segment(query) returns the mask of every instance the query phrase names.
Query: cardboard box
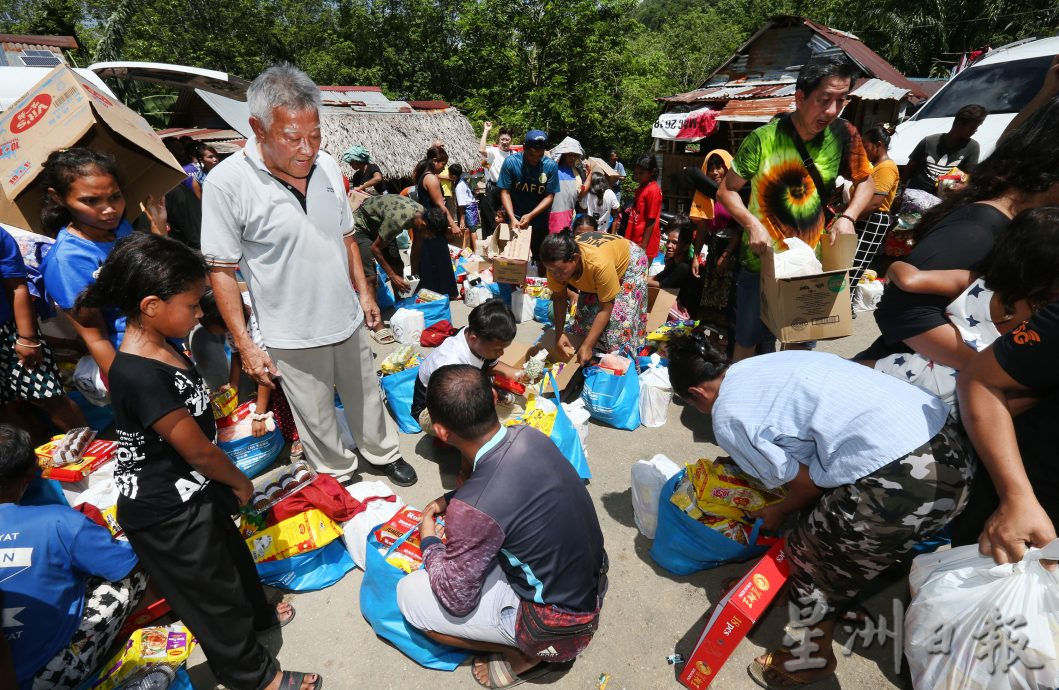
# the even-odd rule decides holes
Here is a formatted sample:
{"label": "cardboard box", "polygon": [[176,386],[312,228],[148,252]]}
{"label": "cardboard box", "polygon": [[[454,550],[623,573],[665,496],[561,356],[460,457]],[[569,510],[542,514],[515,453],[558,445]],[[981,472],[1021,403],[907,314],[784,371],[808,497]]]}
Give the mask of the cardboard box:
{"label": "cardboard box", "polygon": [[[64,482],[76,482],[80,481],[99,468],[112,460],[118,448],[118,442],[96,439],[87,446],[81,459],[76,462],[58,467],[47,466],[42,469],[42,476],[47,479],[52,479]],[[64,435],[60,434],[54,437],[47,443],[35,449],[35,453],[39,461],[46,463],[50,462],[54,450]]]}
{"label": "cardboard box", "polygon": [[620,180],[621,176],[617,171],[601,158],[594,157],[590,157],[586,160],[590,163],[592,172],[602,172],[607,178],[608,182],[612,185]]}
{"label": "cardboard box", "polygon": [[775,544],[757,564],[717,605],[691,655],[687,660],[679,678],[680,683],[691,690],[702,690],[710,685],[731,654],[753,626],[764,614],[789,575],[789,566],[784,549],[785,543],[781,540]]}
{"label": "cardboard box", "polygon": [[526,278],[531,251],[530,243],[532,231],[530,227],[520,230],[511,228],[506,224],[500,224],[490,238],[486,248],[492,265],[494,281],[498,283],[506,283],[518,285],[524,283]]}
{"label": "cardboard box", "polygon": [[[575,352],[567,354],[560,349],[557,344],[557,336],[554,329],[547,329],[542,334],[538,342],[531,345],[520,343],[512,343],[505,351],[503,362],[519,370],[528,360],[542,349],[549,350],[548,361],[562,364],[561,370],[555,374],[556,381],[561,391],[565,390],[570,383],[574,375],[579,368]],[[583,342],[583,338],[567,334],[568,339],[575,348]]]}
{"label": "cardboard box", "polygon": [[329,517],[317,509],[313,508],[253,534],[245,539],[256,563],[279,560],[319,548],[342,536],[342,529]]}
{"label": "cardboard box", "polygon": [[371,195],[351,189],[348,194],[351,210],[355,213]]}
{"label": "cardboard box", "polygon": [[57,66],[0,117],[0,221],[37,232],[41,232],[40,213],[42,192],[38,179],[49,153],[61,148],[80,146],[111,153],[116,157],[121,186],[126,202],[126,218],[132,220],[141,214],[141,205],[149,195],[160,197],[185,179],[187,175],[150,126],[142,117],[65,66]]}
{"label": "cardboard box", "polygon": [[823,272],[807,276],[779,279],[775,278],[774,251],[771,245],[761,257],[761,319],[781,342],[794,343],[843,337],[853,334],[852,315],[848,272],[851,268],[857,245],[857,237],[852,235],[840,235],[833,246],[825,236],[821,243]]}
{"label": "cardboard box", "polygon": [[676,302],[677,298],[677,293],[671,290],[655,287],[648,287],[648,296],[647,333],[650,333],[666,323],[668,319],[669,311]]}

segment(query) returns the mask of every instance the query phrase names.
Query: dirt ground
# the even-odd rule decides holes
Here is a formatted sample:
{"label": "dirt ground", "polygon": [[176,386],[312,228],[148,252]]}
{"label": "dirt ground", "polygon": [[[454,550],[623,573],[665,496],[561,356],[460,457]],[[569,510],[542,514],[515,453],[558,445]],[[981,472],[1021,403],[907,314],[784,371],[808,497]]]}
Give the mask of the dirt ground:
{"label": "dirt ground", "polygon": [[[744,573],[748,565],[730,565],[684,577],[673,576],[656,565],[648,555],[650,543],[635,527],[630,492],[630,468],[634,462],[661,452],[679,464],[718,455],[707,418],[675,401],[664,428],[619,431],[593,423],[588,439],[587,454],[593,477],[587,487],[594,501],[610,559],[610,589],[602,612],[600,629],[588,649],[567,672],[549,675],[527,685],[551,685],[557,689],[598,690],[602,673],[608,676],[607,690],[677,688],[677,667],[668,664],[666,657],[676,652],[689,657],[725,579]],[[322,673],[328,690],[435,688],[478,688],[466,664],[452,673],[423,670],[375,635],[359,611],[360,570],[354,570],[329,590],[285,596],[298,608],[295,622],[264,640],[286,669]],[[849,657],[841,652],[850,636],[840,631],[835,642],[840,664],[835,679],[813,686],[822,690],[911,688],[906,670],[895,670],[895,659],[901,659],[892,639],[865,649],[860,643]],[[421,506],[455,486],[456,462],[438,462],[431,444],[420,435],[401,435],[402,453],[420,474],[417,485],[396,491],[410,505]],[[757,688],[745,671],[752,658],[781,643],[787,610],[775,608],[739,645],[711,687],[725,690]],[[862,314],[855,322],[855,336],[820,344],[819,349],[848,357],[867,346],[878,334],[871,314]],[[907,600],[907,587],[902,579],[862,602],[873,616],[884,615],[892,628],[894,598]],[[214,680],[199,649],[188,665],[195,688],[214,688]],[[518,341],[533,342],[541,330],[539,323],[520,324]],[[467,310],[460,301],[452,307],[454,325],[465,325]],[[381,478],[362,462],[362,476],[367,479]],[[376,346],[381,356],[391,348]]]}

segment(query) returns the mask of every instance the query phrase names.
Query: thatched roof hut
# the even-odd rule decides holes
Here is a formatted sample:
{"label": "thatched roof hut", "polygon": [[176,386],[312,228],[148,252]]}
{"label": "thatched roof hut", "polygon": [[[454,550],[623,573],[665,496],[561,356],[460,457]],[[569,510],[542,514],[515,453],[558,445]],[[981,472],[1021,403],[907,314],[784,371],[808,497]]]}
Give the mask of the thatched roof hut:
{"label": "thatched roof hut", "polygon": [[443,139],[451,163],[459,163],[467,172],[481,165],[476,138],[469,121],[456,109],[441,101],[418,102],[389,101],[377,87],[321,87],[324,99],[321,122],[324,149],[340,160],[342,153],[357,143],[367,148],[387,180],[397,180],[410,177],[412,171],[434,139]]}

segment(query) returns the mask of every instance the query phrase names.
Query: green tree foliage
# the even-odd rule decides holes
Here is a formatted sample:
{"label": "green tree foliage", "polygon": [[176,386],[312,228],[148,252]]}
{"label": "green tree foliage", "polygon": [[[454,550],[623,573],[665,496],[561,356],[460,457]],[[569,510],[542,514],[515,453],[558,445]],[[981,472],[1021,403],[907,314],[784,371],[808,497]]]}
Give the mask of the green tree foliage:
{"label": "green tree foliage", "polygon": [[[594,153],[613,145],[628,156],[649,144],[649,127],[659,112],[658,97],[696,88],[773,14],[801,15],[855,33],[904,71],[917,76],[944,70],[963,51],[1035,35],[1050,35],[1059,21],[1059,4],[1054,0],[881,0],[865,5],[835,0],[431,0],[92,0],[0,0],[0,32],[75,35],[82,46],[76,62],[122,59],[167,62],[213,68],[249,78],[281,59],[301,66],[320,84],[378,84],[390,97],[410,99],[442,98],[456,104],[474,121],[490,119],[522,131],[535,126],[546,130],[556,139],[572,134]],[[167,101],[153,92],[132,91],[124,97],[156,112],[156,120],[164,120]]]}

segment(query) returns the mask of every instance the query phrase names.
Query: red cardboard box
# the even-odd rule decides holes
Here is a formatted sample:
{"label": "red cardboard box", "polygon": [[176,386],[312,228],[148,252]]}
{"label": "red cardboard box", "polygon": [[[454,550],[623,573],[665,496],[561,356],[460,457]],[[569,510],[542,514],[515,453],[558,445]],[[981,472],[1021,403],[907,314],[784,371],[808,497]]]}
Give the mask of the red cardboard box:
{"label": "red cardboard box", "polygon": [[691,690],[702,690],[709,687],[719,671],[737,646],[767,609],[779,590],[789,577],[789,566],[784,549],[786,543],[780,539],[758,563],[718,604],[695,648],[679,677],[680,683]]}

